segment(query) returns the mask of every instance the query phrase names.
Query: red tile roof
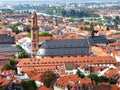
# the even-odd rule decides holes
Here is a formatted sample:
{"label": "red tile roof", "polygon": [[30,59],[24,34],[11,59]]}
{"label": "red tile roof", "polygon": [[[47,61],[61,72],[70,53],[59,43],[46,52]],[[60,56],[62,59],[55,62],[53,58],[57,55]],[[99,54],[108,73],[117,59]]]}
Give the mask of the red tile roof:
{"label": "red tile roof", "polygon": [[87,85],[92,84],[92,82],[90,78],[86,78],[82,79],[83,78],[78,78],[78,76],[76,75],[67,75],[69,76],[64,76],[58,79],[56,83],[56,86],[63,86],[64,87],[68,85],[73,86],[77,83],[81,85],[86,84]]}
{"label": "red tile roof", "polygon": [[36,90],[53,90],[53,89],[45,87],[46,86],[41,86]]}
{"label": "red tile roof", "polygon": [[[69,62],[77,64],[79,67],[79,65],[88,64],[88,65],[91,64],[116,64],[116,62],[115,58],[114,58],[110,56],[101,56],[97,57],[91,56],[82,57],[79,56],[75,57],[58,57],[50,58],[52,57],[47,57],[36,59],[28,59],[30,58],[26,59],[20,59],[18,65],[16,66],[21,67],[20,70],[24,72],[27,71],[32,71],[43,72],[47,70],[56,71],[57,67],[61,72],[62,67],[59,68],[59,66],[64,65],[64,63],[71,63]],[[64,73],[63,71],[62,73]]]}
{"label": "red tile roof", "polygon": [[95,72],[101,70],[101,69],[105,69],[107,67],[105,66],[91,66],[90,69],[91,72]]}
{"label": "red tile roof", "polygon": [[119,69],[115,68],[113,69],[111,69],[105,72],[104,75],[105,77],[110,78],[114,78],[119,77]]}
{"label": "red tile roof", "polygon": [[2,73],[2,75],[9,76],[14,76],[15,74],[15,70],[4,70]]}
{"label": "red tile roof", "polygon": [[34,60],[36,59],[28,59],[30,58],[26,59],[20,59],[20,61],[17,66],[21,67],[24,66],[29,66],[27,67],[32,66],[40,66],[40,65],[42,66],[47,65],[45,66],[51,65],[62,64],[63,62],[63,64],[67,62],[74,62],[78,64],[86,64],[84,63],[89,64],[116,64],[116,59],[114,57],[110,56],[99,56],[97,57],[93,56],[79,57],[81,56],[74,57],[70,56],[72,57],[66,57],[68,56],[64,57],[55,57],[53,58],[49,57],[41,58]]}
{"label": "red tile roof", "polygon": [[0,85],[3,86],[7,85],[10,81],[5,78],[4,78],[2,83]]}
{"label": "red tile roof", "polygon": [[117,85],[111,85],[111,89],[109,90],[120,90],[120,86],[119,88]]}

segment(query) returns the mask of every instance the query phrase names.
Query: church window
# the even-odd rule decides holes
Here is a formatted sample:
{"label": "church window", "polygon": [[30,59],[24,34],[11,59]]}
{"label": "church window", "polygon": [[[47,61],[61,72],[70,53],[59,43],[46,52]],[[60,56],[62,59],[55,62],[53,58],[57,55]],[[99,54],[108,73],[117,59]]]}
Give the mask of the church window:
{"label": "church window", "polygon": [[51,58],[54,58],[54,56],[51,56]]}
{"label": "church window", "polygon": [[63,56],[60,57],[63,58]]}
{"label": "church window", "polygon": [[[70,57],[70,55],[67,56]],[[70,53],[70,52],[69,51],[69,53]]]}
{"label": "church window", "polygon": [[33,34],[33,39],[36,39],[36,34]]}
{"label": "church window", "polygon": [[34,44],[34,48],[36,48],[36,44]]}

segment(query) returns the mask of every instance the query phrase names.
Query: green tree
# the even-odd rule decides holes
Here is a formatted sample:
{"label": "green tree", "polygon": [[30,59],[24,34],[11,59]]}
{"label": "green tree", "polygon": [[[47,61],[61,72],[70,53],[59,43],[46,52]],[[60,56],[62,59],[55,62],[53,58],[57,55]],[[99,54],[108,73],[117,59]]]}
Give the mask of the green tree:
{"label": "green tree", "polygon": [[62,16],[66,16],[67,14],[66,10],[62,10],[62,12],[61,10]]}
{"label": "green tree", "polygon": [[38,36],[51,36],[53,35],[48,32],[43,32],[38,34],[40,35]]}
{"label": "green tree", "polygon": [[0,90],[5,90],[3,86],[0,86]]}
{"label": "green tree", "polygon": [[74,19],[69,19],[69,22],[74,22]]}
{"label": "green tree", "polygon": [[36,90],[37,88],[36,84],[34,80],[25,80],[27,81],[22,81],[21,86],[26,90]]}
{"label": "green tree", "polygon": [[24,27],[24,31],[30,32],[31,30],[29,25],[28,25]]}
{"label": "green tree", "polygon": [[117,79],[116,78],[112,78],[110,79],[109,80],[110,84],[116,84],[117,83]]}
{"label": "green tree", "polygon": [[109,82],[108,78],[102,77],[104,76],[99,76],[97,79],[96,83],[99,84],[97,83],[105,82]]}
{"label": "green tree", "polygon": [[16,47],[22,51],[24,50],[20,45],[16,45]]}
{"label": "green tree", "polygon": [[9,56],[11,57],[9,57],[10,65],[15,66],[15,62],[14,57]]}
{"label": "green tree", "polygon": [[18,54],[18,58],[28,58],[29,56],[25,51],[21,51],[19,55]]}
{"label": "green tree", "polygon": [[12,29],[14,27],[10,24],[8,24],[7,27],[8,28]]}
{"label": "green tree", "polygon": [[120,32],[117,32],[114,34],[119,35],[120,33]]}
{"label": "green tree", "polygon": [[98,22],[97,25],[102,26],[104,24],[102,22]]}
{"label": "green tree", "polygon": [[29,55],[20,45],[16,45],[17,48],[21,50],[18,56],[18,58],[28,58],[29,56]]}
{"label": "green tree", "polygon": [[3,66],[1,70],[1,71],[8,70],[13,70],[13,66],[12,66],[8,64],[7,64]]}
{"label": "green tree", "polygon": [[41,77],[41,80],[45,86],[49,88],[53,88],[53,86],[57,78],[55,73],[51,71],[45,71],[45,73],[44,71],[40,77]]}
{"label": "green tree", "polygon": [[76,74],[79,76],[77,77],[84,78],[85,78],[85,76],[78,68]]}
{"label": "green tree", "polygon": [[89,22],[85,22],[85,25],[90,25],[90,23]]}
{"label": "green tree", "polygon": [[17,26],[20,26],[22,23],[19,22],[15,24],[14,23],[15,27]]}
{"label": "green tree", "polygon": [[13,14],[14,11],[10,9],[4,9],[3,12],[9,14]]}
{"label": "green tree", "polygon": [[13,27],[15,28],[11,28],[13,29],[11,30],[17,34],[20,32],[17,27]]}
{"label": "green tree", "polygon": [[90,30],[94,30],[94,26],[92,22],[90,25],[90,29],[89,27]]}
{"label": "green tree", "polygon": [[91,79],[92,80],[98,81],[96,80],[98,80],[98,76],[94,74],[89,74],[87,77]]}
{"label": "green tree", "polygon": [[117,79],[115,78],[107,78],[102,76],[98,76],[94,74],[89,74],[91,75],[86,76],[92,80],[95,80],[96,84],[103,82],[107,82],[111,84],[116,84],[117,83]]}
{"label": "green tree", "polygon": [[26,35],[29,37],[31,37],[31,33],[30,32]]}

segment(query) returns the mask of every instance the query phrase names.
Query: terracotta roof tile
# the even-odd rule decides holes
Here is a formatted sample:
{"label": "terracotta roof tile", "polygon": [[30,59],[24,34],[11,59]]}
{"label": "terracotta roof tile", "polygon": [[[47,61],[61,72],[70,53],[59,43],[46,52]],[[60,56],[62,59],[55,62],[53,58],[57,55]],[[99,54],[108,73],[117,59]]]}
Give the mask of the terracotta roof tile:
{"label": "terracotta roof tile", "polygon": [[[24,72],[29,71],[35,71],[41,73],[39,72],[43,72],[47,70],[56,71],[56,69],[59,70],[65,67],[61,67],[65,64],[63,63],[74,63],[80,66],[80,65],[87,64],[116,64],[116,59],[110,56],[99,56],[97,57],[93,56],[79,57],[81,56],[74,57],[70,56],[72,57],[67,57],[67,56],[65,57],[58,57],[50,58],[52,57],[47,57],[36,59],[28,59],[30,58],[24,59],[20,59],[19,64],[18,62],[17,66],[22,68],[19,69]],[[63,71],[62,73],[64,73]]]}
{"label": "terracotta roof tile", "polygon": [[[79,83],[80,85],[83,85],[83,84],[92,84],[92,81],[89,78],[84,78],[83,80],[82,78],[78,78],[78,76],[77,75],[68,75],[68,76],[65,76],[60,78],[57,80],[56,84],[57,86],[64,86],[64,87],[68,85],[70,85],[70,86],[74,86],[76,83]],[[80,83],[79,82],[80,82]]]}
{"label": "terracotta roof tile", "polygon": [[119,88],[117,85],[111,85],[111,89],[109,90],[120,90],[120,86]]}
{"label": "terracotta roof tile", "polygon": [[53,90],[53,89],[45,87],[46,86],[41,86],[36,90]]}
{"label": "terracotta roof tile", "polygon": [[5,78],[4,78],[2,83],[0,85],[3,86],[7,85],[10,81]]}
{"label": "terracotta roof tile", "polygon": [[106,68],[105,66],[91,66],[90,69],[91,72],[95,72]]}
{"label": "terracotta roof tile", "polygon": [[110,78],[115,78],[119,76],[119,69],[115,68],[113,69],[111,69],[105,72],[104,75],[105,77]]}

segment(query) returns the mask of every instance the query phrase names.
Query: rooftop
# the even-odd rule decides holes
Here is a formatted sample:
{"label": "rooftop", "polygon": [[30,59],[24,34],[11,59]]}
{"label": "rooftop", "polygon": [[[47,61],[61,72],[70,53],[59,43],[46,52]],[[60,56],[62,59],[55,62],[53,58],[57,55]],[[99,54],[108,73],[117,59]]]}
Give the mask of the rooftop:
{"label": "rooftop", "polygon": [[47,40],[42,43],[37,53],[38,56],[54,56],[69,55],[88,55],[89,53],[89,46],[87,40],[88,39],[71,39],[67,40]]}
{"label": "rooftop", "polygon": [[14,37],[9,36],[11,35],[4,34],[0,34],[0,44],[15,44],[15,41]]}

